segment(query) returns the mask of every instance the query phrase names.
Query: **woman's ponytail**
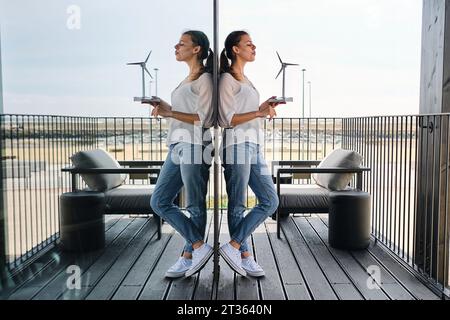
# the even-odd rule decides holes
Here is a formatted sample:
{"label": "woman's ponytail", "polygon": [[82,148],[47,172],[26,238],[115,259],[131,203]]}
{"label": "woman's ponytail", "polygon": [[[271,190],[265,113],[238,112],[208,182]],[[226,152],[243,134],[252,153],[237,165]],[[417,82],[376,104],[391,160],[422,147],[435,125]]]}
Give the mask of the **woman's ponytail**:
{"label": "woman's ponytail", "polygon": [[206,61],[205,65],[203,69],[203,72],[210,73],[214,72],[213,71],[214,55],[213,50],[209,49],[208,52],[209,53],[207,58]]}
{"label": "woman's ponytail", "polygon": [[223,49],[220,56],[220,73],[226,73],[231,71],[231,67],[227,56],[226,53],[226,49]]}

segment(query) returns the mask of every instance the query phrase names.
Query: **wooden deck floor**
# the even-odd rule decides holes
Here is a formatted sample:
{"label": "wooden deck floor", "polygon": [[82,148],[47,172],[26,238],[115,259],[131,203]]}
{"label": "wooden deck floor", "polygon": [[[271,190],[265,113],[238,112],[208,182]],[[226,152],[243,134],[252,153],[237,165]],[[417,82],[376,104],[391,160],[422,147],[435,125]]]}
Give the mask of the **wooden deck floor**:
{"label": "wooden deck floor", "polygon": [[[101,251],[80,255],[62,253],[56,249],[46,254],[15,278],[10,288],[2,292],[2,299],[43,299],[47,300],[66,299],[165,299],[174,300],[184,299],[263,300],[334,300],[439,299],[436,295],[380,247],[372,243],[368,250],[358,251],[340,251],[328,246],[327,216],[315,215],[309,217],[290,217],[282,221],[283,238],[276,239],[276,222],[269,219],[254,232],[251,242],[254,255],[266,272],[266,276],[260,279],[238,277],[221,259],[217,295],[213,290],[213,265],[212,258],[200,273],[190,278],[173,280],[164,279],[164,274],[170,265],[175,262],[183,247],[183,239],[168,225],[164,223],[162,240],[156,240],[156,227],[152,218],[137,218],[108,216],[106,224],[106,249]],[[75,264],[81,268],[81,289],[68,290],[67,283],[68,277],[67,268]],[[377,266],[381,272],[377,290],[369,287],[373,282],[367,271],[368,266]],[[225,217],[223,214],[220,238],[222,243],[229,239]],[[212,243],[213,239],[210,215],[208,243]]]}

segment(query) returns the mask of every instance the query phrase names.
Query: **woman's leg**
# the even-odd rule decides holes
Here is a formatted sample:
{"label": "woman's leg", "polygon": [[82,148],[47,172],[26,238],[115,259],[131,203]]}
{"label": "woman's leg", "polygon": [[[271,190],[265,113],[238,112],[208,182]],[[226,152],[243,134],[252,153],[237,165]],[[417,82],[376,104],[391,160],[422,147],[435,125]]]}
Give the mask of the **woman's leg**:
{"label": "woman's leg", "polygon": [[[207,188],[209,177],[209,171],[210,165],[202,161],[202,163],[197,163],[200,158],[193,154],[198,153],[202,154],[203,148],[201,145],[185,144],[182,149],[182,160],[180,164],[181,176],[185,190],[186,202],[186,208],[190,215],[191,220],[201,234],[204,236],[207,222],[206,199]],[[193,250],[192,245],[187,241],[184,248],[184,256],[189,258]],[[186,161],[190,159],[192,161]]]}
{"label": "woman's leg", "polygon": [[[239,144],[230,146],[224,150],[223,158],[224,174],[228,198],[228,209],[227,213],[228,227],[230,236],[235,233],[237,228],[244,218],[244,213],[246,209],[246,201],[247,188],[250,175],[251,165],[250,161],[251,157],[251,150],[247,144]],[[240,244],[240,252],[248,252],[248,246],[246,241],[242,241]]]}
{"label": "woman's leg", "polygon": [[278,206],[278,199],[272,179],[266,163],[260,152],[259,147],[256,146],[254,157],[251,164],[248,184],[258,199],[258,204],[244,217],[231,235],[232,240],[241,243],[250,236],[253,231],[271,215],[275,212]]}
{"label": "woman's leg", "polygon": [[151,198],[151,206],[154,212],[169,223],[175,230],[179,232],[188,243],[192,244],[203,240],[203,236],[191,220],[183,214],[178,206],[173,203],[175,198],[183,184],[181,169],[178,160],[181,151],[179,143],[174,145],[170,146],[168,155],[163,165]]}

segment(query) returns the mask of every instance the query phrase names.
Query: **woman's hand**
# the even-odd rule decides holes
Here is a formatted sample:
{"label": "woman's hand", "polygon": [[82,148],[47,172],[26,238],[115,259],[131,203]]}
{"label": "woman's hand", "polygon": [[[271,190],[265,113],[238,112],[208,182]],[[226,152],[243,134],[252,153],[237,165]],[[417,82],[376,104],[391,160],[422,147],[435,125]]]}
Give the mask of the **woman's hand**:
{"label": "woman's hand", "polygon": [[166,117],[172,117],[173,114],[171,110],[169,109],[167,109],[161,106],[157,106],[155,107],[154,107],[151,113],[151,115],[155,117],[159,116]]}
{"label": "woman's hand", "polygon": [[269,102],[269,100],[274,98],[277,96],[272,96],[260,105],[259,110],[262,111],[270,107],[274,108],[280,104],[286,104],[286,102]]}
{"label": "woman's hand", "polygon": [[149,104],[153,106],[154,107],[159,107],[163,109],[170,110],[171,110],[171,107],[167,102],[160,98],[155,96],[152,96],[152,99],[143,101],[140,103],[145,104]]}
{"label": "woman's hand", "polygon": [[269,106],[262,110],[257,111],[257,113],[258,117],[262,117],[267,118],[265,117],[269,116],[269,121],[274,117],[277,115],[275,110],[274,107],[273,107],[269,105]]}

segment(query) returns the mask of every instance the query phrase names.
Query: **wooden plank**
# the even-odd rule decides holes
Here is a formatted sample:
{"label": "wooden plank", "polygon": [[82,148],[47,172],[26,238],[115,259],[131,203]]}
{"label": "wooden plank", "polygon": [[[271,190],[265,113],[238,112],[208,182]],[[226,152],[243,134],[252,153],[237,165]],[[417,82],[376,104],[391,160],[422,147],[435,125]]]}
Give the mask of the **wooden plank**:
{"label": "wooden plank", "polygon": [[[167,300],[189,300],[193,299],[195,289],[198,277],[200,276],[203,270],[198,273],[190,277],[186,278],[178,278],[173,280],[169,289],[167,297]],[[205,232],[210,230],[212,219],[212,215],[208,220]],[[211,258],[207,264],[204,268],[209,268],[209,270],[212,270],[212,265],[213,263]],[[184,248],[184,244],[180,249],[182,250]],[[211,244],[213,240],[211,237]],[[212,279],[210,283],[212,286]],[[208,237],[209,239],[209,232]]]}
{"label": "wooden plank", "polygon": [[397,282],[391,275],[387,269],[385,269],[383,265],[373,258],[367,250],[363,250],[359,251],[350,251],[353,256],[366,270],[370,267],[374,267],[379,268],[380,272],[380,277],[381,285],[386,294],[392,299],[399,300],[414,300],[414,297]]}
{"label": "wooden plank", "polygon": [[113,264],[121,253],[149,220],[141,219],[134,219],[131,223],[117,239],[107,248],[102,255],[86,268],[83,266],[79,266],[81,270],[81,289],[67,290],[69,289],[64,290],[62,294],[57,299],[74,300],[84,299],[90,291]]}
{"label": "wooden plank", "polygon": [[[357,287],[366,300],[386,300],[390,298],[383,292],[380,286],[377,285],[375,281],[367,271],[361,267],[361,266],[353,257],[349,252],[343,250],[339,250],[329,246],[328,239],[328,229],[319,218],[317,216],[307,219],[307,220],[318,234],[331,253],[344,269],[351,278],[353,282]],[[372,284],[371,289],[367,286],[368,281]]]}
{"label": "wooden plank", "polygon": [[303,276],[314,300],[337,300],[337,297],[313,256],[300,233],[298,231],[292,218],[289,217],[280,221],[283,233],[284,233],[284,238],[289,244],[299,267],[303,274]]}
{"label": "wooden plank", "polygon": [[146,281],[154,270],[157,263],[174,233],[174,229],[166,223],[162,227],[162,235],[160,240],[158,240],[153,238],[146,247],[125,278],[118,289],[114,294],[112,298],[114,300],[133,300],[137,299],[144,286]]}
{"label": "wooden plank", "polygon": [[383,249],[379,246],[376,245],[369,248],[369,251],[388,268],[393,275],[401,282],[401,284],[407,288],[407,290],[411,292],[415,298],[422,300],[440,300],[440,297],[435,294],[419,280],[392,257]]}
{"label": "wooden plank", "polygon": [[17,300],[28,300],[41,289],[44,284],[50,280],[56,270],[61,270],[64,266],[69,265],[69,261],[73,260],[73,256],[69,254],[62,255],[60,250],[56,248],[38,259],[37,261],[33,262],[32,266],[28,267],[26,271],[21,271],[20,282],[16,284],[8,290],[6,290],[2,295],[2,299]]}
{"label": "wooden plank", "polygon": [[[386,294],[392,299],[399,300],[414,300],[414,298],[397,280],[393,278],[389,271],[370,254],[369,250],[365,250],[351,251],[352,256],[359,262],[362,267],[366,270],[370,267],[374,267],[379,268],[380,272],[380,276],[381,286]],[[328,217],[321,216],[323,223],[328,226]],[[374,246],[373,241],[370,246]]]}
{"label": "wooden plank", "polygon": [[105,237],[107,232],[116,224],[122,219],[126,217],[122,216],[111,216],[107,218],[106,217],[108,216],[105,216]]}
{"label": "wooden plank", "polygon": [[86,297],[87,300],[105,300],[110,299],[135,262],[152,238],[157,239],[156,230],[157,228],[156,223],[147,223],[139,232],[139,234],[132,240],[124,251],[120,255],[111,267],[102,277],[91,291]]}
{"label": "wooden plank", "polygon": [[258,283],[256,279],[248,276],[249,277],[244,277],[236,274],[236,299],[239,300],[259,300],[258,285]]}
{"label": "wooden plank", "polygon": [[[235,300],[235,273],[228,266],[223,260],[222,258],[219,258],[219,274],[217,288],[217,300]],[[220,224],[219,244],[222,245],[229,241],[230,239],[228,232],[228,228],[227,219],[226,213],[220,215],[221,226]]]}
{"label": "wooden plank", "polygon": [[[110,228],[105,236],[105,249],[82,254],[78,254],[72,255],[73,258],[69,265],[90,265],[97,257],[101,255],[116,238],[120,236],[126,227],[131,223],[131,219],[123,219],[118,221]],[[54,276],[41,287],[37,291],[31,299],[55,300],[62,292],[66,287],[66,282],[69,275],[66,273],[67,267],[54,273]]]}
{"label": "wooden plank", "polygon": [[[211,300],[213,297],[213,291],[212,293],[214,277],[213,270],[213,255],[205,267],[200,272],[197,278],[196,285],[196,289],[194,293],[193,300]],[[213,246],[214,244],[214,233],[213,218],[214,218],[213,214],[210,214],[209,231],[208,233],[208,228],[206,229],[207,235],[207,243]]]}
{"label": "wooden plank", "polygon": [[[68,276],[65,269],[59,273],[36,294],[32,299],[41,300],[56,300],[67,287],[66,283]],[[80,266],[81,270],[88,268],[94,262],[108,249],[107,245],[104,250],[99,250],[76,256],[72,263],[74,265]],[[121,219],[110,229],[111,233],[111,239],[109,237],[105,238],[105,243],[111,241],[111,243],[121,236],[126,229],[131,223],[133,219]]]}
{"label": "wooden plank", "polygon": [[296,262],[293,254],[287,242],[284,238],[278,239],[276,235],[276,221],[271,222],[267,219],[265,223],[273,250],[274,257],[277,262],[287,297],[290,300],[311,300],[311,298],[301,272]]}
{"label": "wooden plank", "polygon": [[255,259],[265,272],[265,276],[258,279],[261,292],[261,296],[263,300],[285,300],[286,298],[281,281],[279,272],[269,240],[265,224],[259,225],[253,233],[253,239],[255,250]]}
{"label": "wooden plank", "polygon": [[162,300],[164,297],[169,286],[172,281],[164,276],[169,267],[174,264],[180,255],[185,242],[183,238],[176,232],[171,238],[169,242],[156,265],[154,269],[144,286],[144,287],[138,297],[139,300]]}
{"label": "wooden plank", "polygon": [[363,298],[350,280],[323,243],[319,236],[315,232],[306,219],[302,217],[293,218],[293,219],[305,239],[307,244],[318,263],[320,267],[330,283],[340,300],[362,300]]}
{"label": "wooden plank", "polygon": [[[258,280],[255,278],[249,276],[245,277],[241,276],[242,275],[235,274],[236,294],[236,300],[260,300],[258,285]],[[253,240],[252,236],[248,240],[249,249],[254,256]],[[225,261],[221,260],[223,266],[224,264],[226,268],[230,268]]]}
{"label": "wooden plank", "polygon": [[[77,254],[63,252],[59,249],[55,249],[45,255],[49,262],[44,268],[35,274],[35,276],[16,288],[9,298],[12,300],[29,300],[45,286],[58,274],[62,271],[65,271],[69,265],[71,265]],[[116,237],[118,234],[118,230],[114,233],[110,230],[120,219],[109,219],[105,224],[105,247],[112,241],[112,237]],[[31,266],[35,268],[35,263]]]}
{"label": "wooden plank", "polygon": [[116,222],[121,219],[127,217],[124,215],[104,215],[105,225]]}

